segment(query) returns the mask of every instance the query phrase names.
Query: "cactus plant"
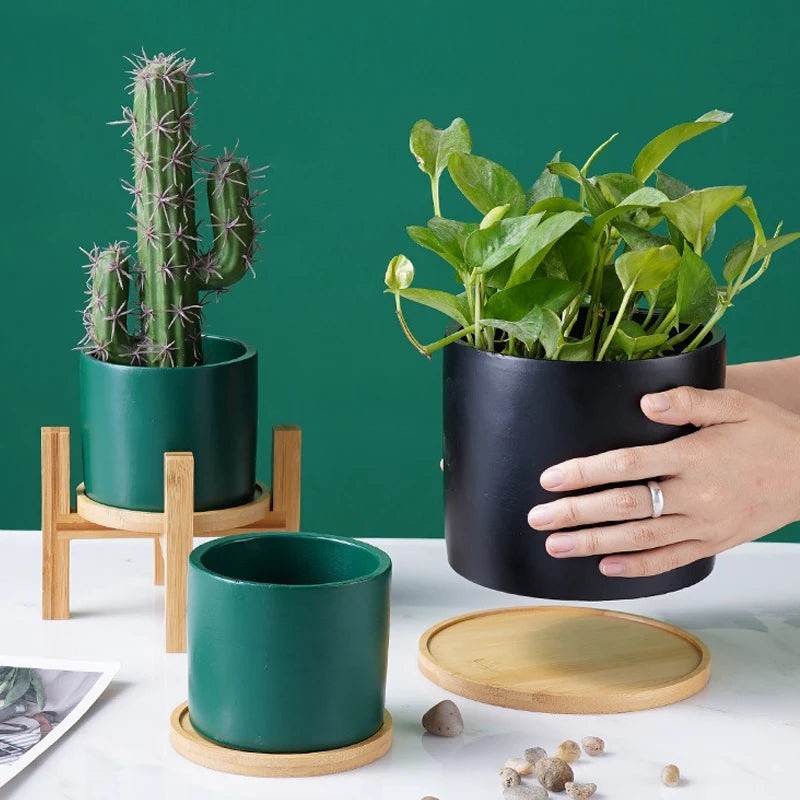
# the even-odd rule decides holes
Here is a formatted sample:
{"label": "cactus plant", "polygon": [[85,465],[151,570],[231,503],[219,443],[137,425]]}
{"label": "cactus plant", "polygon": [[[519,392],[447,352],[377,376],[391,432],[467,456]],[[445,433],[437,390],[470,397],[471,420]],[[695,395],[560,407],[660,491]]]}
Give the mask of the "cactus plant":
{"label": "cactus plant", "polygon": [[[201,159],[191,132],[194,102],[188,101],[196,76],[190,73],[195,62],[177,53],[149,57],[144,53],[130,58],[132,108],[123,107],[124,133],[132,137],[133,183],[123,181],[124,188],[131,194],[134,210],[130,213],[137,236],[135,265],[124,241],[83,252],[89,257],[88,304],[83,314],[86,334],[79,346],[95,358],[121,364],[156,366],[188,366],[202,364],[201,316],[203,301],[208,294],[223,292],[252,268],[258,230],[252,215],[257,193],[250,193],[247,179],[261,176],[233,151],[214,159]],[[198,161],[207,162],[206,182],[213,243],[207,253],[199,250],[198,225],[195,218],[195,181],[192,165]]]}

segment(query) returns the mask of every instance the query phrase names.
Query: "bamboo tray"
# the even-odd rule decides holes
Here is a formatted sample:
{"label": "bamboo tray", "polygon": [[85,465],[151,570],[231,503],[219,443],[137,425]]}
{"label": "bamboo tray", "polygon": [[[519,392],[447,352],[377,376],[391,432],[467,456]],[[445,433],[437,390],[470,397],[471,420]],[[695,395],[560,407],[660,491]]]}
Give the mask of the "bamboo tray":
{"label": "bamboo tray", "polygon": [[172,746],[180,755],[200,765],[219,771],[257,777],[306,777],[324,775],[347,771],[372,763],[388,752],[392,742],[392,718],[388,711],[384,711],[383,725],[373,736],[361,742],[345,747],[332,750],[306,753],[287,753],[273,754],[238,750],[222,746],[199,735],[192,725],[188,710],[188,704],[184,702],[173,710],[170,721],[170,738]]}
{"label": "bamboo tray", "polygon": [[519,709],[556,713],[597,714],[646,709],[666,705],[688,698],[702,689],[709,681],[711,656],[704,642],[677,627],[645,617],[614,611],[580,607],[543,606],[499,609],[462,615],[439,623],[424,633],[420,639],[418,659],[421,672],[436,684],[459,695],[490,704]]}

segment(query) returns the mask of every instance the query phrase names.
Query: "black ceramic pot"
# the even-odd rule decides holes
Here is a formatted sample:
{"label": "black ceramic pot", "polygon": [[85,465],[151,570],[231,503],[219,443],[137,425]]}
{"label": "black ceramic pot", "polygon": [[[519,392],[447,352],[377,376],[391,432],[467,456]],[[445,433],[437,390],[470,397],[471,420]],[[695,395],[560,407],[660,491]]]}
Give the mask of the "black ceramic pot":
{"label": "black ceramic pot", "polygon": [[201,511],[240,505],[252,499],[255,486],[257,415],[257,352],[251,347],[234,339],[203,337],[204,365],[184,367],[142,367],[105,363],[83,353],[80,358],[81,415],[84,483],[87,495],[98,503],[143,511],[163,510],[163,454],[168,451],[191,451],[194,456],[195,509]]}
{"label": "black ceramic pot", "polygon": [[707,558],[658,576],[639,578],[605,577],[598,569],[599,557],[555,559],[545,551],[546,533],[534,531],[527,524],[527,512],[535,505],[563,496],[540,488],[539,477],[543,470],[562,461],[624,447],[664,442],[693,430],[654,423],[644,416],[639,406],[641,395],[686,385],[708,390],[725,386],[725,342],[723,333],[717,329],[703,346],[689,353],[646,360],[606,362],[567,362],[527,359],[477,350],[459,342],[444,350],[444,453],[445,531],[449,563],[456,572],[476,583],[513,594],[564,600],[608,600],[657,595],[687,587],[707,577],[715,559]]}

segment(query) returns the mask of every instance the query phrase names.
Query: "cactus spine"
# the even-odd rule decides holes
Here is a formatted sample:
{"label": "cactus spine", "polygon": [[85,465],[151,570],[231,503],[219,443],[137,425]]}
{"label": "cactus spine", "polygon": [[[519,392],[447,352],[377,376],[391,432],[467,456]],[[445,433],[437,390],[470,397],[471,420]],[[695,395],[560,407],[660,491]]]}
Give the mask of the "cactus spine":
{"label": "cactus spine", "polygon": [[[86,335],[80,346],[95,357],[116,363],[157,366],[188,366],[202,363],[201,329],[202,293],[225,291],[252,267],[257,231],[253,216],[255,195],[249,192],[248,179],[261,170],[251,170],[246,160],[229,153],[210,161],[206,182],[213,243],[207,253],[200,252],[195,210],[195,181],[192,168],[200,149],[192,138],[192,108],[189,102],[194,61],[183,58],[177,53],[149,58],[144,53],[129,60],[131,64],[133,108],[123,108],[123,123],[132,140],[134,183],[122,183],[133,197],[137,266],[132,265],[125,243],[117,242],[104,249],[94,248],[86,253],[89,257],[88,305],[84,313]],[[138,324],[128,325],[130,316],[138,316]]]}

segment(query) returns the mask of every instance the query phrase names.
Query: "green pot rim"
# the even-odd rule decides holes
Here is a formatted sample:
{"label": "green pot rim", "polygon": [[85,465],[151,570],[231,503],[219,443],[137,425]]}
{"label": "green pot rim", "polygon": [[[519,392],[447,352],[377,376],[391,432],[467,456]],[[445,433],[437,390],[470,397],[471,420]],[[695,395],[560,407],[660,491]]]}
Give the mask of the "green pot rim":
{"label": "green pot rim", "polygon": [[[389,555],[379,548],[361,541],[335,535],[306,532],[291,533],[287,532],[255,532],[217,538],[198,546],[191,551],[189,559],[191,568],[208,575],[219,581],[233,585],[259,587],[279,591],[304,591],[323,589],[332,589],[369,582],[391,571],[392,563]],[[301,584],[289,584],[254,581],[230,577],[207,567],[202,561],[203,555],[210,550],[232,542],[259,539],[265,536],[295,541],[299,538],[310,540],[324,540],[361,550],[370,554],[377,558],[377,566],[372,571],[351,579],[321,583]]]}
{"label": "green pot rim", "polygon": [[112,370],[163,370],[176,373],[189,370],[193,371],[204,370],[240,362],[251,358],[258,353],[256,348],[248,343],[231,337],[208,335],[203,334],[202,341],[213,341],[226,342],[244,347],[244,353],[234,358],[221,361],[208,362],[201,365],[166,367],[155,367],[143,365],[132,365],[112,363],[98,359],[84,352],[80,352],[81,359],[85,359],[104,368]]}

